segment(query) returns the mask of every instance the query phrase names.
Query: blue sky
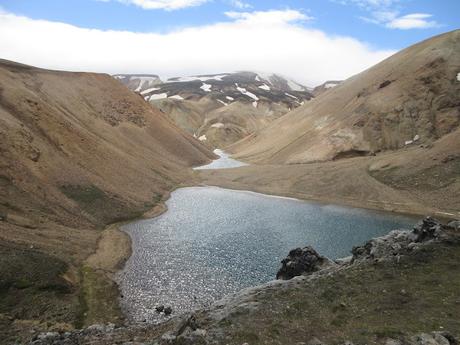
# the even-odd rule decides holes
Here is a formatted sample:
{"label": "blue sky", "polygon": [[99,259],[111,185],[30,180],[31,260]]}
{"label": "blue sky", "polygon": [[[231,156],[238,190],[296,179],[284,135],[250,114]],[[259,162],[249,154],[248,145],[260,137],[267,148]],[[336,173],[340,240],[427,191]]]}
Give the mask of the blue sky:
{"label": "blue sky", "polygon": [[[106,71],[98,64],[91,64],[91,54],[102,54],[95,46],[97,42],[89,46],[85,42],[83,29],[95,29],[101,33],[125,31],[138,34],[149,48],[149,52],[164,50],[165,54],[178,55],[181,47],[165,49],[173,32],[195,30],[196,36],[189,37],[199,42],[207,38],[210,46],[212,38],[208,32],[203,33],[201,29],[207,27],[210,31],[214,27],[224,28],[228,23],[228,38],[235,37],[235,41],[245,41],[237,36],[242,22],[257,22],[257,28],[265,26],[275,37],[279,37],[278,46],[302,45],[304,41],[310,50],[323,50],[324,54],[334,54],[328,46],[337,36],[352,41],[349,46],[342,46],[342,50],[354,50],[362,60],[361,67],[353,66],[348,69],[338,66],[337,71],[329,75],[324,73],[324,78],[342,78],[367,67],[396,51],[429,37],[459,28],[460,0],[310,0],[300,1],[244,0],[122,0],[0,0],[0,7],[4,16],[0,18],[0,39],[14,28],[27,34],[33,35],[34,27],[44,22],[72,24],[78,51],[84,50],[86,63],[63,63],[52,57],[47,62],[44,51],[41,55],[5,38],[5,45],[0,50],[0,56],[19,60],[44,67],[63,69],[92,70],[104,72],[156,72],[166,74],[208,72],[204,66],[187,66],[187,61],[174,60],[178,67],[164,66],[164,62],[156,64],[153,55],[151,65],[133,63],[134,57],[124,56],[124,63],[108,64]],[[253,66],[249,63],[245,64],[244,59],[257,61],[256,52],[248,57],[237,55],[234,69]],[[45,45],[54,45],[58,35],[51,30],[45,32],[39,40]],[[231,63],[212,65],[212,60],[201,64],[210,66],[209,73],[221,68],[233,69]],[[288,55],[272,58],[274,67],[289,64]],[[241,46],[234,42],[228,54],[241,49],[251,50],[250,44],[243,42]],[[209,48],[201,59],[215,60],[220,57]],[[155,43],[141,34],[157,34]],[[322,44],[317,36],[318,31],[328,41]],[[289,41],[290,33],[297,37],[298,41]],[[273,53],[268,48],[259,58]],[[369,59],[364,58],[362,48],[369,53]],[[317,82],[323,77],[316,76],[309,81]],[[301,62],[300,56],[294,55],[292,59]],[[279,68],[286,74],[288,68]],[[262,45],[254,44],[259,51]],[[310,79],[300,77],[305,83]],[[280,24],[276,18],[284,18]],[[58,52],[64,58],[65,52]],[[292,54],[300,53],[293,49]],[[161,47],[159,42],[166,42]],[[264,34],[260,30],[259,37]]]}

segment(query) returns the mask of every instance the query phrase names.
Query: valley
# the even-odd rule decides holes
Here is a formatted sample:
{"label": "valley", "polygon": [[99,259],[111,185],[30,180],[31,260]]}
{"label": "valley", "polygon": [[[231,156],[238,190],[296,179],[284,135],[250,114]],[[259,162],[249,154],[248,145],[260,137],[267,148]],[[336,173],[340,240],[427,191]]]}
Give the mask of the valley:
{"label": "valley", "polygon": [[[413,344],[454,345],[460,336],[458,315],[459,261],[460,175],[460,30],[456,30],[427,40],[403,50],[367,70],[344,81],[330,80],[313,89],[275,74],[240,72],[169,78],[165,80],[154,74],[106,74],[47,70],[0,59],[0,344],[65,344],[277,344]],[[305,270],[291,280],[275,279],[282,258],[283,266],[298,259]],[[291,248],[311,246],[318,251],[305,258],[296,258]],[[414,227],[426,214],[430,216]]]}

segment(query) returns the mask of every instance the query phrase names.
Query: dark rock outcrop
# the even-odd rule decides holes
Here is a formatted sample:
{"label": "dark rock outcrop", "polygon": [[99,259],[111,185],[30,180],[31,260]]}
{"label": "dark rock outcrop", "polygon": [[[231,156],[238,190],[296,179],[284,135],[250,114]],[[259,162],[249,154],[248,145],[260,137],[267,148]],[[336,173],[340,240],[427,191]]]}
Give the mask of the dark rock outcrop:
{"label": "dark rock outcrop", "polygon": [[353,257],[352,262],[369,259],[374,260],[386,260],[406,254],[418,248],[423,243],[437,240],[441,240],[447,236],[446,231],[455,229],[451,226],[442,224],[440,221],[428,216],[416,225],[411,231],[403,230],[397,230],[391,231],[388,235],[372,239],[361,246],[353,247],[352,252]]}
{"label": "dark rock outcrop", "polygon": [[289,280],[296,276],[308,274],[315,272],[328,266],[334,264],[331,260],[318,254],[312,247],[308,246],[303,248],[297,248],[290,251],[288,256],[281,261],[282,266],[278,272],[277,271],[276,279]]}

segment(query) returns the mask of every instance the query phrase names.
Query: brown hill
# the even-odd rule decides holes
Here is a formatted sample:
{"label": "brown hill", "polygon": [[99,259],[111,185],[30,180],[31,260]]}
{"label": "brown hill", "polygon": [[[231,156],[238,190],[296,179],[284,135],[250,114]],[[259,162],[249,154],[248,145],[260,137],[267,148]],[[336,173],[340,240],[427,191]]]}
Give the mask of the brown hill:
{"label": "brown hill", "polygon": [[418,143],[430,143],[455,130],[460,122],[460,82],[458,76],[460,69],[460,31],[456,30],[427,40],[402,51],[373,67],[349,79],[309,102],[282,117],[263,130],[234,145],[231,149],[237,153],[236,157],[254,162],[291,164],[330,160],[354,156],[371,154],[380,151],[397,149]]}
{"label": "brown hill", "polygon": [[35,319],[74,323],[82,313],[76,293],[80,278],[77,269],[84,259],[96,249],[100,229],[109,223],[138,216],[155,205],[163,195],[180,183],[192,178],[191,166],[208,162],[214,155],[197,140],[177,127],[163,114],[110,76],[101,74],[60,72],[39,69],[2,60],[0,64],[0,315],[0,330],[3,326],[4,314],[22,321]]}

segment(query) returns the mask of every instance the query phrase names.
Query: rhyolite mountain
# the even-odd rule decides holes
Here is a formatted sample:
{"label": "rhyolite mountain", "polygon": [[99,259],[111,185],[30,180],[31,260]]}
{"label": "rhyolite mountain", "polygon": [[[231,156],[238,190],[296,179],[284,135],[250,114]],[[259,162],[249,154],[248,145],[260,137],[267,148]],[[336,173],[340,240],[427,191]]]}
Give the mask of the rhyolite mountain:
{"label": "rhyolite mountain", "polygon": [[117,75],[113,76],[132,90],[141,94],[144,99],[160,109],[166,114],[179,126],[212,147],[224,147],[241,139],[263,128],[276,119],[288,112],[302,105],[312,98],[311,90],[300,84],[275,74],[265,74],[250,72],[235,72],[218,74],[171,78],[160,84],[156,78],[148,75]]}
{"label": "rhyolite mountain", "polygon": [[400,149],[411,145],[430,144],[443,137],[458,130],[460,122],[460,29],[427,40],[405,49],[367,70],[350,78],[273,122],[268,126],[235,145],[231,150],[241,159],[255,162],[293,164],[332,160],[349,157],[372,154],[383,151]]}
{"label": "rhyolite mountain", "polygon": [[[43,330],[43,324],[64,329],[94,321],[96,315],[89,311],[92,302],[97,303],[106,296],[114,298],[110,306],[105,303],[99,321],[118,315],[116,303],[116,284],[104,278],[107,270],[93,271],[102,264],[89,265],[85,260],[101,246],[101,230],[110,223],[139,216],[156,205],[163,196],[182,182],[190,183],[193,178],[192,166],[204,164],[216,157],[203,144],[176,126],[163,114],[107,74],[62,72],[40,69],[0,59],[0,344],[20,342],[19,336],[30,336],[35,326]],[[122,249],[129,254],[130,248],[124,245],[123,235],[112,233],[114,241],[109,251],[116,257]],[[111,259],[114,270],[122,263]]]}

